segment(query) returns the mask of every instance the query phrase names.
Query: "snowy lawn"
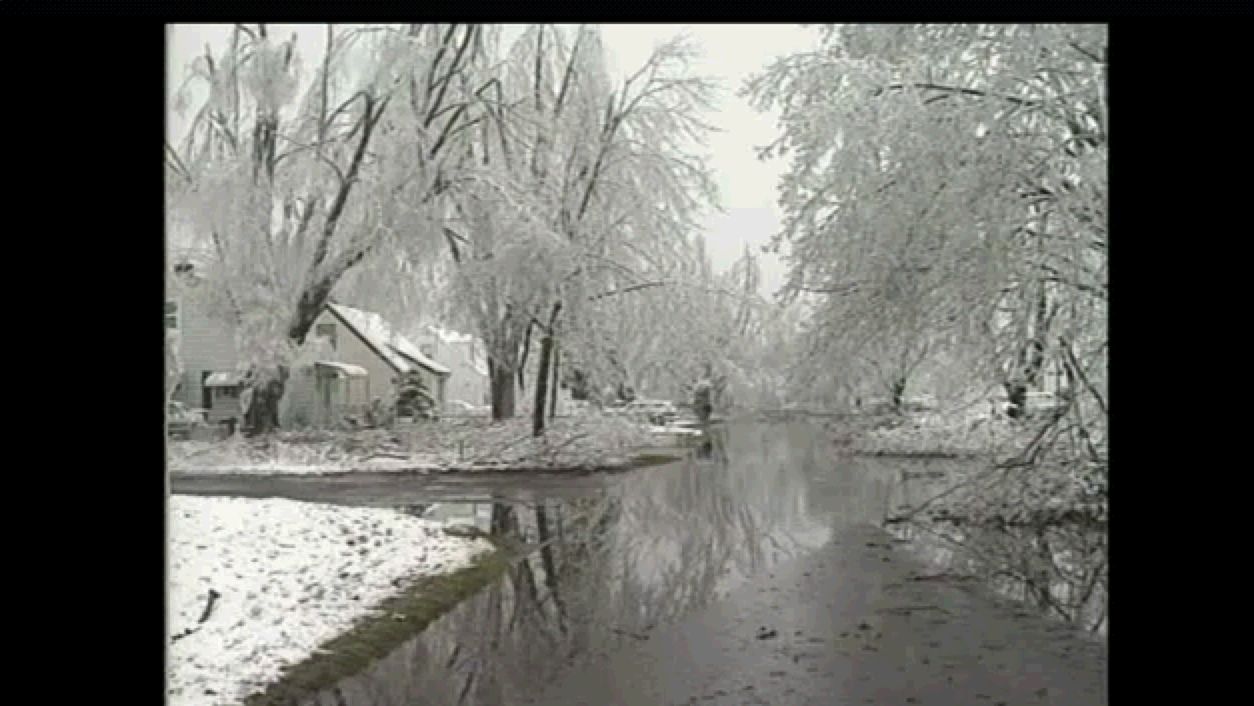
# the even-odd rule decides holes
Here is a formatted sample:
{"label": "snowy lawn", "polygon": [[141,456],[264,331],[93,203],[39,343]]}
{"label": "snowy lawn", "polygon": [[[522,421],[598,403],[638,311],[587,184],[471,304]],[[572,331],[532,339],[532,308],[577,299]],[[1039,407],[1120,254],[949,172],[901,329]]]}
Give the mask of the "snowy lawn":
{"label": "snowy lawn", "polygon": [[[470,565],[475,557],[492,549],[490,542],[445,536],[439,523],[415,518],[393,510],[339,507],[286,500],[172,496],[169,503],[169,562],[168,627],[170,635],[168,696],[171,704],[232,704],[276,681],[282,669],[308,658],[320,645],[353,627],[356,621],[375,612],[374,606],[419,577],[448,573]],[[218,595],[202,624],[212,591]]]}
{"label": "snowy lawn", "polygon": [[496,423],[478,417],[416,423],[393,430],[345,431],[291,431],[259,439],[234,438],[219,442],[171,441],[168,446],[170,469],[178,472],[283,473],[327,473],[359,470],[444,472],[457,470],[564,469],[598,468],[624,464],[635,450],[652,443],[647,427],[619,417],[592,414],[548,420],[549,428],[540,440],[531,437],[531,418],[516,418]]}

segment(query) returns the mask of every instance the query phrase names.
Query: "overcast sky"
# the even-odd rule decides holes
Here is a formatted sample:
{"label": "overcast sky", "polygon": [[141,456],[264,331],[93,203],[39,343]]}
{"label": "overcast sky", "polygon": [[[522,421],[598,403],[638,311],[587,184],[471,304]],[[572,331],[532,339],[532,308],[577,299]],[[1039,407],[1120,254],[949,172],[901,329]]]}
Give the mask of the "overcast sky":
{"label": "overcast sky", "polygon": [[[621,77],[642,64],[656,43],[684,31],[704,47],[704,61],[697,70],[702,74],[721,79],[725,90],[715,112],[706,119],[723,130],[709,138],[710,163],[715,171],[725,213],[710,215],[705,226],[710,255],[717,269],[725,269],[741,255],[746,243],[755,248],[768,242],[780,225],[780,213],[776,203],[776,183],[785,164],[779,161],[763,162],[756,158],[754,148],[771,142],[777,134],[775,115],[756,112],[736,93],[748,76],[779,56],[815,46],[817,36],[814,29],[782,24],[702,24],[698,25],[632,24],[602,24],[602,37],[610,55],[611,67]],[[188,63],[209,44],[217,56],[228,44],[230,25],[172,25],[168,27],[167,75],[172,89],[182,82]],[[271,36],[286,38],[296,34],[298,51],[306,70],[321,58],[325,40],[324,25],[272,25]],[[762,255],[763,295],[773,292],[783,282],[784,268],[775,255]],[[177,141],[186,130],[188,119],[168,110],[169,137]]]}

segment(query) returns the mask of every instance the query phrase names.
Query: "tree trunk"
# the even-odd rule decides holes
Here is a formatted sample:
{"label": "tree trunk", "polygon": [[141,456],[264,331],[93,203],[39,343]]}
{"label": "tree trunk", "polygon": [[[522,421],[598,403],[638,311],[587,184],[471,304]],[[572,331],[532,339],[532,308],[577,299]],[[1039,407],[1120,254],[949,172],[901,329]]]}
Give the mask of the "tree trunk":
{"label": "tree trunk", "polygon": [[545,583],[554,599],[554,603],[557,609],[559,630],[564,634],[567,630],[565,622],[566,609],[559,589],[557,569],[552,546],[549,541],[550,537],[546,509],[543,502],[536,505],[535,510],[539,539],[542,546],[541,551],[541,558],[545,573]]}
{"label": "tree trunk", "polygon": [[489,360],[490,376],[490,391],[492,406],[492,421],[499,421],[513,417],[515,412],[515,392],[513,371]]}
{"label": "tree trunk", "polygon": [[267,377],[253,387],[251,403],[246,414],[244,427],[250,436],[272,432],[279,428],[279,404],[284,392],[288,371],[287,367],[281,365],[275,375]]}
{"label": "tree trunk", "polygon": [[894,410],[900,413],[903,411],[904,391],[907,381],[904,376],[893,381],[891,385],[892,401]]}
{"label": "tree trunk", "polygon": [[560,371],[560,349],[557,341],[555,340],[553,354],[552,379],[551,387],[549,417],[551,419],[555,418],[557,409],[557,400],[559,387]]}
{"label": "tree trunk", "polygon": [[502,503],[493,503],[490,518],[490,534],[497,536],[505,536],[518,537],[517,527],[517,523],[512,506]]}
{"label": "tree trunk", "polygon": [[177,345],[167,332],[165,352],[166,372],[166,402],[170,401],[178,388],[182,377],[182,366]]}
{"label": "tree trunk", "polygon": [[1018,382],[1008,382],[1004,384],[1008,399],[1006,414],[1010,419],[1018,419],[1024,416],[1026,409],[1026,398],[1027,388],[1025,384]]}
{"label": "tree trunk", "polygon": [[[264,376],[252,387],[252,401],[246,413],[243,428],[251,435],[273,432],[279,428],[279,404],[284,394],[289,372],[287,366],[279,366],[277,374]],[[302,291],[287,333],[289,339],[298,347],[303,344],[315,320],[327,303],[334,281],[333,277],[324,277]]]}
{"label": "tree trunk", "polygon": [[[562,308],[562,303],[559,299],[554,305],[550,314],[548,326],[544,329],[544,333],[541,343],[541,351],[537,374],[537,386],[533,410],[533,436],[541,436],[545,428],[546,394],[549,388],[548,379],[550,368],[553,364],[553,354],[556,343],[555,331],[558,317]],[[556,395],[556,388],[554,388],[554,398]]]}
{"label": "tree trunk", "polygon": [[521,354],[517,368],[517,377],[519,390],[525,392],[525,371],[530,349],[531,339],[531,333],[534,322],[528,324],[525,334]]}
{"label": "tree trunk", "polygon": [[591,399],[591,386],[587,375],[579,369],[571,367],[568,375],[569,379],[567,382],[571,391],[571,395],[572,399],[582,401]]}
{"label": "tree trunk", "polygon": [[1027,415],[1026,403],[1027,393],[1029,389],[1038,385],[1045,358],[1046,340],[1052,315],[1048,312],[1048,301],[1046,291],[1042,283],[1035,303],[1032,335],[1021,350],[1019,359],[1022,365],[1021,379],[1004,384],[1010,401],[1006,415],[1013,419],[1019,419]]}
{"label": "tree trunk", "polygon": [[546,394],[548,390],[548,375],[551,364],[552,354],[554,346],[554,339],[550,333],[546,333],[542,338],[535,393],[535,403],[533,409],[533,436],[541,436],[544,432],[545,426]]}

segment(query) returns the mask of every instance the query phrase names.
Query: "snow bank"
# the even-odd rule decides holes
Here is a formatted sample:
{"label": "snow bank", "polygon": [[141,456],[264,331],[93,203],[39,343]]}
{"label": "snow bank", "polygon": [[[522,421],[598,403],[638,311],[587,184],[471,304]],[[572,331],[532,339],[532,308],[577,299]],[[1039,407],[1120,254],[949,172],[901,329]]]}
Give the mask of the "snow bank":
{"label": "snow bank", "polygon": [[592,414],[552,419],[544,436],[538,439],[531,437],[531,418],[517,418],[495,423],[488,419],[461,418],[419,423],[396,430],[286,432],[258,440],[231,439],[218,442],[172,441],[168,444],[169,466],[172,471],[193,473],[319,474],[355,471],[411,471],[440,472],[480,469],[564,469],[605,467],[654,442],[647,427],[620,417]]}
{"label": "snow bank", "polygon": [[[478,554],[492,550],[489,542],[448,537],[441,532],[441,524],[385,509],[339,507],[286,500],[172,496],[169,505],[169,566],[168,627],[171,637],[190,632],[170,644],[167,688],[170,705],[232,704],[276,681],[283,668],[308,658],[320,645],[346,631],[405,582],[421,576],[451,572],[469,565]],[[199,624],[212,590],[219,594],[207,619]]]}
{"label": "snow bank", "polygon": [[921,454],[934,453],[960,455],[989,455],[1020,447],[1029,440],[1032,430],[1021,425],[1015,425],[1003,418],[984,414],[970,414],[916,413],[903,417],[890,417],[857,435],[853,441],[853,450],[864,453],[901,454]]}
{"label": "snow bank", "polygon": [[649,427],[649,433],[663,435],[668,434],[682,436],[699,436],[703,433],[700,429],[696,429],[688,427],[674,426],[659,426],[656,425]]}

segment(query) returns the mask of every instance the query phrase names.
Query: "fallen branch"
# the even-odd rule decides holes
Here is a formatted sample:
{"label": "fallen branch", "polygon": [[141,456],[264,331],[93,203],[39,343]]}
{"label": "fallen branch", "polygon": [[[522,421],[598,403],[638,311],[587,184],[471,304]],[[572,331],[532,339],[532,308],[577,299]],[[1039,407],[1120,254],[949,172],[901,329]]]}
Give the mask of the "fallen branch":
{"label": "fallen branch", "polygon": [[507,449],[529,439],[534,438],[529,434],[517,438],[503,445],[469,460],[468,463],[474,464],[490,457],[498,455]]}
{"label": "fallen branch", "polygon": [[967,480],[953,485],[925,501],[920,505],[909,510],[903,514],[890,517],[885,519],[885,523],[899,523],[908,521],[935,501],[952,494],[960,489],[983,479],[995,472],[1002,469],[996,466],[984,470]]}
{"label": "fallen branch", "polygon": [[628,631],[620,628],[615,627],[610,630],[617,634],[627,636],[642,641],[648,640],[648,636],[641,634]]}
{"label": "fallen branch", "polygon": [[[908,616],[914,612],[923,611],[938,611],[947,614],[952,614],[950,611],[940,606],[930,605],[911,605],[907,606],[897,607],[882,611],[888,614],[904,615]],[[925,580],[927,579],[917,577],[913,580]]]}
{"label": "fallen branch", "polygon": [[560,450],[572,444],[580,439],[588,437],[590,434],[585,432],[573,436],[556,446],[543,448],[543,453],[537,453],[536,457],[546,456],[551,459],[555,459]]}
{"label": "fallen branch", "polygon": [[182,632],[171,637],[171,642],[175,642],[197,632],[203,624],[210,616],[217,599],[221,596],[216,590],[210,589],[206,606],[197,622],[197,626],[187,629]]}
{"label": "fallen branch", "polygon": [[215,589],[209,589],[208,600],[204,611],[198,620],[198,624],[203,624],[210,616],[216,601],[221,596]]}
{"label": "fallen branch", "polygon": [[1097,402],[1103,415],[1108,415],[1107,407],[1104,399],[1091,382],[1079,363],[1068,341],[1064,338],[1060,338],[1059,342],[1063,351],[1066,355],[1068,363]]}

